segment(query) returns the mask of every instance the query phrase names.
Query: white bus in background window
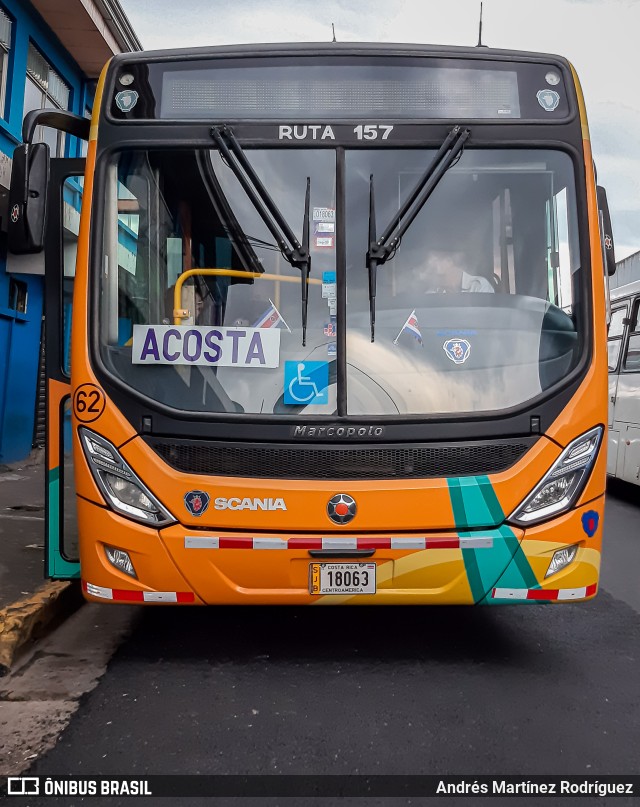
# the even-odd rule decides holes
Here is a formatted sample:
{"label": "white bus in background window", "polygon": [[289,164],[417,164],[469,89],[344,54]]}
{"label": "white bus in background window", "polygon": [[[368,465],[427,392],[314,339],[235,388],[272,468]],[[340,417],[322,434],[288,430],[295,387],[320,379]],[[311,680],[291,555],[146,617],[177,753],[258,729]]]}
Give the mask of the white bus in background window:
{"label": "white bus in background window", "polygon": [[607,465],[607,474],[634,484],[640,484],[640,280],[611,290],[611,319],[608,336],[609,396],[609,435]]}

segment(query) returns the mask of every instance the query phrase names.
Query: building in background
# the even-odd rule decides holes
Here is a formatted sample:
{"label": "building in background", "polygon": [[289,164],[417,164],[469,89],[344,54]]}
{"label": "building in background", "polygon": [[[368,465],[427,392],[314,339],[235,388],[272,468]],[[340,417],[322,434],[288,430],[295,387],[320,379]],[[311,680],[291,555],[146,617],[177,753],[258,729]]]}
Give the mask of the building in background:
{"label": "building in background", "polygon": [[640,251],[638,251],[616,263],[616,271],[614,275],[610,277],[610,288],[613,289],[631,282],[640,280]]}
{"label": "building in background", "polygon": [[[0,0],[0,464],[24,459],[43,440],[44,390],[41,380],[42,348],[43,256],[8,256],[6,229],[12,151],[22,140],[21,132],[24,115],[34,108],[55,107],[86,116],[91,114],[96,81],[104,64],[113,54],[141,49],[140,43],[117,0]],[[86,144],[69,135],[40,127],[34,139],[49,143],[52,156],[84,156]],[[65,198],[65,226],[68,230],[69,252],[73,256],[79,206],[74,200],[71,186],[69,201]]]}

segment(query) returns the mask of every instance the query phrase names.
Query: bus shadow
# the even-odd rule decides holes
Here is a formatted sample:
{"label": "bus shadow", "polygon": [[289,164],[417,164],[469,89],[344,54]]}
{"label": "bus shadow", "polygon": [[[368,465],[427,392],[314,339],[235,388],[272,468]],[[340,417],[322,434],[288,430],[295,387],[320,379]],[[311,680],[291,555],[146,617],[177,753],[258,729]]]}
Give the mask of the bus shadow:
{"label": "bus shadow", "polygon": [[[150,661],[156,658],[205,660],[212,664],[232,662],[245,664],[268,659],[270,663],[333,663],[337,660],[380,664],[417,661],[440,663],[466,663],[524,668],[530,671],[553,662],[554,649],[562,653],[562,642],[555,643],[549,624],[560,611],[571,610],[573,621],[581,614],[579,606],[565,606],[561,609],[533,605],[494,607],[456,607],[384,606],[352,608],[305,608],[274,606],[266,607],[142,608],[134,634],[121,652]],[[539,651],[542,645],[546,647],[544,661]]]}
{"label": "bus shadow", "polygon": [[630,483],[619,479],[608,478],[606,491],[607,497],[611,497],[621,502],[638,507],[640,500],[640,488],[636,485]]}

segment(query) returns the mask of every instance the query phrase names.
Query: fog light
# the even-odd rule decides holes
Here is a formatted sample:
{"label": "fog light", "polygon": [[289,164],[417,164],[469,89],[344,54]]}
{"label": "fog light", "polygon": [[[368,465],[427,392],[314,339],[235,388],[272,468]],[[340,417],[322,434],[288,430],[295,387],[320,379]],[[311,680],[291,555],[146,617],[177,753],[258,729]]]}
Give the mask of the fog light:
{"label": "fog light", "polygon": [[105,545],[104,547],[107,558],[111,564],[119,570],[135,578],[138,578],[128,553],[124,550]]}
{"label": "fog light", "polygon": [[578,547],[576,544],[556,551],[553,556],[550,564],[544,578],[551,576],[567,566],[575,559]]}

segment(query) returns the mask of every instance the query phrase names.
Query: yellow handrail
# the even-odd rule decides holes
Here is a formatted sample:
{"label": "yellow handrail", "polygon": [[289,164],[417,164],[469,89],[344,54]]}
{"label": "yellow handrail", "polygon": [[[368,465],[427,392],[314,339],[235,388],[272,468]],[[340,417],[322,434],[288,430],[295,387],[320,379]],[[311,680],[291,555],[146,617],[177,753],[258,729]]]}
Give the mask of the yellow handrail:
{"label": "yellow handrail", "polygon": [[[249,278],[258,278],[293,283],[300,283],[300,277],[268,273],[261,273],[249,272],[224,268],[200,268],[198,269],[191,269],[184,272],[177,278],[174,290],[174,305],[173,316],[175,325],[179,325],[182,320],[189,317],[189,312],[181,307],[182,300],[181,295],[182,287],[184,283],[189,277],[197,275],[222,276]],[[315,285],[321,285],[321,280],[314,278],[309,278],[307,283]]]}

